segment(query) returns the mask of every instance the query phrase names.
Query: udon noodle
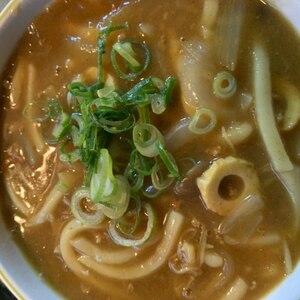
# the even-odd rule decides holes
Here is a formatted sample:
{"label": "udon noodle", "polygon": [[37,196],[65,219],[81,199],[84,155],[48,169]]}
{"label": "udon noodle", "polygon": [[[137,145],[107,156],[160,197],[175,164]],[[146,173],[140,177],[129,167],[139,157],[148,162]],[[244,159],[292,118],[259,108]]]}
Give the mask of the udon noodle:
{"label": "udon noodle", "polygon": [[260,0],[227,0],[165,1],[151,0],[129,1],[113,0],[57,1],[52,3],[32,22],[11,59],[3,76],[2,95],[3,104],[2,159],[3,186],[7,196],[1,207],[9,228],[19,227],[12,232],[26,256],[42,276],[59,292],[69,299],[239,299],[256,299],[266,294],[292,272],[299,258],[300,195],[299,174],[300,154],[299,141],[300,97],[300,43],[293,29],[274,8]]}

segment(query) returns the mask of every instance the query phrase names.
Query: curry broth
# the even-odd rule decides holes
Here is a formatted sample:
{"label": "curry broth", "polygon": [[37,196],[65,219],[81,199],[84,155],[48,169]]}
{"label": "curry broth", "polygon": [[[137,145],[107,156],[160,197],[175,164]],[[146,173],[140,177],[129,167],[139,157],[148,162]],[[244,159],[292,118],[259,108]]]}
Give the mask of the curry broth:
{"label": "curry broth", "polygon": [[[172,45],[171,40],[190,40],[197,39],[201,0],[189,1],[189,6],[182,0],[166,1],[134,1],[118,8],[123,1],[104,0],[98,1],[75,1],[68,0],[55,2],[31,23],[7,69],[6,87],[2,87],[2,98],[5,104],[4,115],[5,119],[3,153],[3,164],[4,172],[17,159],[21,159],[21,166],[25,173],[30,170],[18,151],[10,146],[17,143],[20,136],[26,134],[26,120],[22,118],[23,103],[14,103],[9,96],[9,83],[17,64],[24,60],[37,68],[38,75],[34,84],[36,100],[54,97],[62,101],[66,98],[66,85],[73,80],[75,76],[96,65],[97,57],[96,35],[94,29],[98,22],[113,9],[117,9],[110,17],[114,23],[129,22],[129,29],[125,34],[132,39],[143,39],[150,46],[152,57],[150,66],[143,76],[157,76],[163,78],[171,74],[176,76],[171,49]],[[28,259],[42,277],[67,298],[73,299],[120,299],[124,296],[133,299],[204,299],[221,297],[228,288],[228,284],[218,290],[213,289],[214,278],[219,274],[218,270],[204,266],[201,275],[191,282],[191,276],[174,274],[166,265],[157,272],[141,280],[127,281],[108,280],[99,276],[99,283],[111,285],[112,295],[107,295],[87,282],[82,281],[69,270],[55,250],[58,244],[60,231],[71,217],[69,206],[70,192],[57,209],[52,221],[35,227],[27,227],[18,211],[8,208],[10,204],[4,203],[5,218],[14,236]],[[235,272],[249,284],[247,299],[256,299],[269,291],[285,278],[284,259],[281,246],[253,249],[247,246],[231,246],[224,243],[216,231],[222,218],[204,208],[196,184],[189,195],[176,195],[171,188],[151,202],[158,210],[159,225],[162,223],[166,212],[173,207],[180,210],[186,217],[185,228],[190,227],[192,222],[200,222],[207,225],[209,243],[222,252],[229,253],[235,263]],[[298,37],[287,22],[275,11],[258,1],[250,1],[246,2],[246,15],[242,33],[242,40],[237,69],[234,73],[242,89],[251,92],[251,53],[254,36],[259,32],[267,46],[270,57],[273,76],[282,75],[300,87],[300,45]],[[259,228],[260,231],[275,230],[287,239],[294,266],[297,262],[300,250],[298,240],[292,234],[292,210],[288,194],[270,167],[259,133],[255,132],[249,140],[236,148],[236,155],[252,162],[256,167],[262,184],[265,204],[264,219]],[[205,162],[204,167],[217,158],[232,155],[232,149],[209,136],[199,136],[179,147],[169,145],[176,160],[187,156]],[[44,170],[34,173],[33,191],[24,191],[25,197],[34,207],[38,207],[57,177],[56,173],[66,167],[58,160],[55,147],[50,147],[45,159],[46,163]],[[153,116],[153,120],[163,133],[168,131],[186,115],[180,101],[180,81],[176,88],[171,105],[162,119]],[[237,105],[229,104],[231,110],[229,114],[220,118],[216,131],[234,121],[246,120],[253,123],[253,113],[243,112]],[[141,33],[141,24],[152,24],[153,38]],[[120,88],[129,88],[134,83],[118,80]],[[293,137],[293,132],[284,136],[286,143],[293,144],[288,138]],[[83,173],[82,166],[76,165],[74,173]],[[108,243],[108,234],[102,233],[100,238]],[[146,255],[156,248],[152,244],[146,251]],[[97,240],[98,236],[90,233],[89,240]],[[19,230],[11,220],[15,219],[21,225]],[[82,27],[89,31],[80,38]],[[108,72],[114,73],[105,60]]]}

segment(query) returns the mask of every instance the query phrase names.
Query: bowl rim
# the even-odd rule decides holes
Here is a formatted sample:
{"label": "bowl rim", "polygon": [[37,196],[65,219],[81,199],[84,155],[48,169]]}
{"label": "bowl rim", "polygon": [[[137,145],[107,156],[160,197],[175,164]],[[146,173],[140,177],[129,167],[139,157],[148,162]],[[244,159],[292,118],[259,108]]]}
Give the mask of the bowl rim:
{"label": "bowl rim", "polygon": [[[295,267],[292,274],[285,278],[268,292],[269,293],[262,297],[266,300],[275,300],[283,294],[277,291],[281,288],[288,291],[296,297],[300,298],[300,288],[297,288],[298,284],[296,279],[290,280],[290,277],[300,276],[300,258],[299,261]],[[300,21],[297,15],[291,8],[292,7],[291,3],[298,3],[300,8],[299,0],[261,0],[259,1],[266,2],[277,9],[282,5],[280,9],[281,14],[289,21],[298,33],[300,37]],[[0,258],[0,279],[2,282],[18,300],[27,300],[31,298],[27,296],[27,291],[22,288],[15,280],[11,271],[4,267]],[[0,13],[0,32],[3,26],[5,26],[8,20],[13,16],[18,13],[19,6],[25,2],[34,2],[34,0],[9,0]],[[31,269],[35,273],[34,267],[29,262],[22,250],[16,245],[20,254],[23,258],[27,267]],[[61,297],[57,291],[44,281],[41,281],[51,292],[55,296]],[[42,0],[46,3],[49,3],[53,0]],[[0,74],[1,76],[2,70],[1,69]],[[6,224],[4,224],[5,228]]]}
{"label": "bowl rim", "polygon": [[4,20],[9,17],[9,16],[13,11],[16,7],[17,8],[20,3],[20,0],[9,0],[7,3],[0,12],[0,24],[1,24],[6,21]]}
{"label": "bowl rim", "polygon": [[0,266],[0,279],[2,282],[9,290],[18,300],[26,300],[26,299],[22,293],[20,288],[18,288],[18,285],[13,283],[14,280],[10,278],[10,275],[6,273],[5,269],[2,269],[2,266]]}
{"label": "bowl rim", "polygon": [[[0,278],[1,282],[5,285],[16,298],[20,300],[26,300],[26,299],[21,291],[21,290],[8,273],[6,269],[2,267],[2,261],[0,264]],[[19,0],[10,0],[4,7],[0,12],[0,26],[5,23],[5,22],[13,12],[18,6],[19,4]]]}
{"label": "bowl rim", "polygon": [[[32,286],[29,290],[26,285],[26,287],[22,286],[21,281],[16,279],[15,273],[18,268],[17,266],[14,270],[10,269],[3,265],[4,261],[2,257],[0,259],[0,280],[10,291],[18,300],[26,300],[33,299],[31,289],[32,291]],[[17,18],[20,10],[21,11],[23,7],[30,3],[36,3],[35,6],[44,6],[45,3],[50,3],[51,0],[9,0],[0,12],[0,32],[5,31],[10,25],[10,21]],[[9,251],[15,254],[24,261],[24,265],[26,269],[31,269],[32,277],[35,280],[39,280],[52,296],[51,295],[51,299],[60,299],[61,297],[57,291],[53,288],[47,282],[40,280],[38,274],[28,260],[22,250],[15,241],[10,241],[14,247],[13,249],[6,250],[5,245],[1,244],[1,252]],[[1,218],[0,222],[0,226],[7,229],[7,226]],[[21,23],[29,23],[32,18],[29,18],[28,21],[23,19]],[[10,56],[3,58],[4,64]],[[13,50],[16,46],[15,41],[12,41],[13,47]],[[2,65],[0,65],[0,76],[3,70]],[[2,237],[2,241],[10,237]],[[22,25],[22,29],[26,28],[25,25]],[[21,29],[20,32],[21,32],[20,36],[24,33]],[[18,41],[19,37],[15,40]],[[41,9],[38,10],[40,13]],[[26,276],[26,273],[23,275]]]}

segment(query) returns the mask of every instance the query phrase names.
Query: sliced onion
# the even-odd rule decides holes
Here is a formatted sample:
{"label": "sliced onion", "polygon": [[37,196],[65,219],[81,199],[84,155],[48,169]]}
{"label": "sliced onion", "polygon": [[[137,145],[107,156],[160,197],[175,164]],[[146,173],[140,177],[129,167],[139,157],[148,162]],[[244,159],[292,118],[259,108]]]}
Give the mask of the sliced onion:
{"label": "sliced onion", "polygon": [[245,296],[249,287],[247,283],[240,277],[238,276],[231,285],[226,293],[221,299],[222,300],[240,300],[244,299]]}
{"label": "sliced onion", "polygon": [[245,199],[223,220],[218,229],[219,233],[226,236],[226,241],[231,244],[235,244],[244,243],[250,238],[257,228],[262,219],[262,211],[264,204],[260,196],[256,195],[251,195]]}
{"label": "sliced onion", "polygon": [[223,261],[224,261],[222,272],[215,283],[214,282],[214,287],[217,289],[219,289],[226,285],[232,278],[235,273],[235,265],[233,260],[230,254],[223,250],[219,250],[220,255],[223,257]]}
{"label": "sliced onion", "polygon": [[224,3],[224,6],[219,17],[218,16],[217,32],[218,50],[221,64],[227,67],[231,71],[235,70],[237,62],[240,40],[240,35],[242,27],[244,14],[243,14],[245,6],[245,1],[235,0],[229,0]]}

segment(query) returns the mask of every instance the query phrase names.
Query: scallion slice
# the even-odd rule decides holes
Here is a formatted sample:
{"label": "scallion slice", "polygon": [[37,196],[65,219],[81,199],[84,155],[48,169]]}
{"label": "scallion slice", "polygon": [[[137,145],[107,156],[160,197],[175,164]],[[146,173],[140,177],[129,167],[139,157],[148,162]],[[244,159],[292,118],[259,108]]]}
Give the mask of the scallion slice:
{"label": "scallion slice", "polygon": [[147,226],[142,238],[138,239],[129,239],[119,234],[116,228],[116,221],[112,220],[109,225],[108,231],[113,241],[117,244],[126,247],[137,247],[142,245],[149,240],[155,229],[156,223],[156,216],[154,210],[150,204],[145,202],[143,203],[143,207],[145,210],[148,218],[147,225]]}
{"label": "scallion slice", "polygon": [[142,203],[139,196],[136,194],[132,194],[131,197],[131,203],[135,206],[129,210],[120,218],[116,220],[116,223],[118,228],[121,232],[123,234],[127,236],[131,236],[135,233],[139,226],[141,222],[141,217]]}
{"label": "scallion slice", "polygon": [[151,174],[152,172],[153,163],[149,158],[144,156],[135,149],[133,150],[132,151],[130,157],[130,164],[131,168],[144,176],[147,176]]}
{"label": "scallion slice", "polygon": [[97,167],[96,171],[94,173],[91,178],[90,188],[90,192],[91,198],[95,203],[100,202],[104,202],[108,201],[108,197],[112,195],[116,187],[116,182],[115,178],[113,174],[112,165],[112,160],[107,149],[100,149],[100,156],[98,160]]}
{"label": "scallion slice", "polygon": [[64,137],[67,131],[69,126],[70,126],[71,120],[68,114],[63,112],[60,116],[57,122],[52,131],[52,135],[59,141]]}
{"label": "scallion slice", "polygon": [[120,24],[115,24],[109,23],[109,25],[101,28],[99,33],[98,40],[98,84],[102,87],[104,84],[104,80],[103,59],[103,55],[104,55],[106,51],[105,47],[106,49],[107,40],[111,33],[122,29],[127,29],[128,27],[128,23]]}
{"label": "scallion slice", "polygon": [[50,116],[50,111],[48,106],[47,105],[45,106],[44,102],[39,101],[35,101],[27,104],[23,110],[23,116],[30,121],[38,123],[41,123],[48,119]]}
{"label": "scallion slice", "polygon": [[165,97],[165,101],[167,105],[171,102],[171,96],[174,88],[176,84],[176,79],[173,77],[168,77],[165,82],[165,86],[163,90],[163,93]]}
{"label": "scallion slice", "polygon": [[217,118],[215,114],[212,110],[205,108],[201,108],[197,110],[196,111],[188,127],[190,131],[196,134],[203,135],[201,134],[206,134],[213,130],[215,127],[217,123]]}
{"label": "scallion slice", "polygon": [[78,97],[91,98],[93,97],[93,93],[92,92],[84,83],[80,82],[71,82],[67,87],[68,91],[74,96]]}
{"label": "scallion slice", "polygon": [[142,193],[145,197],[149,199],[153,199],[157,197],[162,191],[163,190],[161,190],[156,189],[152,184],[147,186],[142,189]]}
{"label": "scallion slice", "polygon": [[134,69],[138,70],[141,68],[141,64],[137,61],[136,57],[136,53],[134,51],[130,42],[118,42],[113,45],[113,49],[128,63]]}
{"label": "scallion slice", "polygon": [[237,85],[235,77],[230,73],[226,71],[222,71],[216,75],[213,81],[213,91],[216,96],[217,97],[223,99],[227,99],[232,97],[235,93],[237,89]]}
{"label": "scallion slice", "polygon": [[111,219],[117,219],[124,215],[128,207],[129,202],[130,198],[130,187],[126,177],[122,175],[116,175],[115,177],[116,183],[115,188],[113,192],[110,196],[106,198],[104,203],[99,204],[104,215],[105,215]]}
{"label": "scallion slice", "polygon": [[144,175],[140,172],[132,168],[130,164],[129,163],[126,169],[125,168],[124,177],[125,175],[128,180],[130,185],[131,194],[139,193],[137,192],[142,188],[144,181]]}
{"label": "scallion slice", "polygon": [[161,114],[165,111],[167,106],[166,99],[162,94],[151,94],[153,95],[149,95],[149,96],[151,100],[151,105],[152,111],[156,114]]}
{"label": "scallion slice", "polygon": [[179,173],[178,167],[172,155],[169,153],[168,152],[160,142],[161,141],[157,141],[155,144],[157,150],[160,156],[161,160],[162,160],[169,171],[170,172],[170,176],[175,177],[179,177],[180,174]]}
{"label": "scallion slice", "polygon": [[[135,78],[142,74],[148,67],[150,62],[150,51],[147,45],[138,41],[124,41],[115,43],[111,51],[111,59],[112,65],[119,76],[124,79],[130,80]],[[135,58],[132,54],[136,54],[135,53],[132,48],[132,45],[142,48],[145,53],[145,60],[142,66]],[[117,61],[116,53],[117,53],[127,62],[129,68],[133,72],[126,73],[122,71]]]}
{"label": "scallion slice", "polygon": [[166,175],[163,169],[164,165],[165,164],[158,163],[153,167],[151,175],[152,183],[155,189],[160,190],[164,190],[168,188],[174,181],[174,177],[172,177],[168,176],[169,173]]}
{"label": "scallion slice", "polygon": [[135,118],[133,114],[128,110],[124,109],[115,109],[107,107],[101,107],[97,109],[96,110],[96,111],[92,113],[92,117],[96,125],[101,127],[106,131],[110,133],[114,134],[126,131],[130,129],[134,126],[135,122]]}
{"label": "scallion slice", "polygon": [[154,125],[146,123],[140,123],[135,125],[133,129],[133,141],[136,148],[143,156],[150,157],[154,157],[158,155],[158,148],[156,147],[156,143],[158,142],[162,145],[164,144],[164,140],[163,136],[160,132]]}
{"label": "scallion slice", "polygon": [[66,152],[65,150],[66,144],[69,142],[67,141],[61,146],[60,153],[59,157],[61,161],[69,163],[73,163],[81,159],[81,153],[79,148],[78,150],[78,148],[72,151]]}
{"label": "scallion slice", "polygon": [[82,201],[86,200],[88,203],[90,200],[90,192],[88,188],[80,188],[73,193],[71,201],[71,209],[73,214],[81,223],[91,225],[96,225],[102,223],[105,217],[103,213],[101,211],[99,207],[99,205],[93,203],[90,208],[91,212],[90,212],[86,209],[85,211]]}

